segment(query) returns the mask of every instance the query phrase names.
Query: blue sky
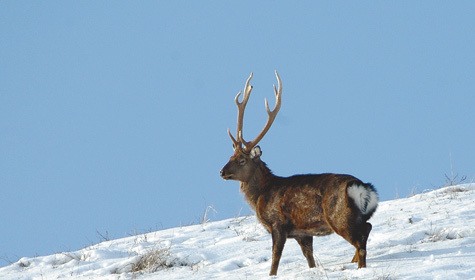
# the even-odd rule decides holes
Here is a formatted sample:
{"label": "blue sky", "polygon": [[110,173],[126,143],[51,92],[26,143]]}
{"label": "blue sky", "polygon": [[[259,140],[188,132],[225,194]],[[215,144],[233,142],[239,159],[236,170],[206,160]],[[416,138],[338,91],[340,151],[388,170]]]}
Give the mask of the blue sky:
{"label": "blue sky", "polygon": [[264,97],[273,105],[274,70],[278,69],[283,85],[282,107],[271,129],[261,142],[262,158],[277,175],[286,176],[298,173],[348,173],[375,185],[382,201],[407,196],[414,189],[419,191],[444,185],[452,163],[455,174],[467,176],[467,181],[474,179],[475,133],[475,2],[421,1],[333,2],[307,1],[292,2],[270,1],[203,2],[161,1],[121,2],[105,1],[0,1],[0,177],[1,199],[0,212],[2,240],[0,247],[1,266],[24,256],[43,255],[61,251],[76,250],[101,240],[99,234],[120,238],[132,233],[197,223],[209,205],[215,208],[207,217],[217,220],[248,214],[250,210],[239,191],[237,182],[222,181],[218,173],[234,151],[225,129],[236,130],[236,109],[233,99],[252,71],[254,89],[246,110],[244,133],[251,139],[260,131],[266,120]]}

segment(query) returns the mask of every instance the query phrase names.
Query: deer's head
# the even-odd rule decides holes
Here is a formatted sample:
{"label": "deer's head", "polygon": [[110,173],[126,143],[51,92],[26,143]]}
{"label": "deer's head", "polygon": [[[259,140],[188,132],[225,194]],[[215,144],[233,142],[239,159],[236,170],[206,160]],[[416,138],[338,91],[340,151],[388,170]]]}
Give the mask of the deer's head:
{"label": "deer's head", "polygon": [[274,109],[270,111],[267,99],[265,99],[265,104],[268,115],[268,119],[263,129],[255,139],[249,142],[244,140],[242,134],[244,111],[252,89],[249,83],[253,75],[252,72],[245,85],[243,99],[239,103],[239,98],[242,92],[240,91],[235,98],[235,102],[238,108],[237,133],[237,139],[233,137],[233,136],[228,128],[228,133],[233,143],[234,153],[231,157],[228,163],[224,166],[220,172],[221,178],[228,180],[235,180],[243,182],[248,182],[253,175],[260,161],[260,157],[262,153],[260,147],[256,145],[265,135],[271,126],[281,106],[281,101],[282,87],[280,78],[276,70],[275,74],[278,81],[278,89],[274,86],[274,90],[276,98],[276,103]]}

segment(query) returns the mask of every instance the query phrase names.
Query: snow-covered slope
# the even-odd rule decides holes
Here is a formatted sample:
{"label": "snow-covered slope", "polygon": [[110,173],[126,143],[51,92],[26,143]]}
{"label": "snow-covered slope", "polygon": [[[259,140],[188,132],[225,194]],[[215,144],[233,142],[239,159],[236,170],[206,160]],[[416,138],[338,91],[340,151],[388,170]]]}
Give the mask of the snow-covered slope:
{"label": "snow-covered slope", "polygon": [[[337,234],[314,238],[314,248],[318,267],[310,270],[295,240],[287,240],[276,279],[475,279],[475,185],[466,184],[438,189],[408,198],[382,202],[370,222],[374,225],[368,244],[368,268],[358,270],[356,264],[350,263],[355,249]],[[199,225],[169,229],[101,243],[75,252],[66,252],[48,256],[32,258],[23,258],[8,267],[0,268],[0,279],[266,279],[270,269],[271,251],[271,237],[256,220],[255,215]]]}

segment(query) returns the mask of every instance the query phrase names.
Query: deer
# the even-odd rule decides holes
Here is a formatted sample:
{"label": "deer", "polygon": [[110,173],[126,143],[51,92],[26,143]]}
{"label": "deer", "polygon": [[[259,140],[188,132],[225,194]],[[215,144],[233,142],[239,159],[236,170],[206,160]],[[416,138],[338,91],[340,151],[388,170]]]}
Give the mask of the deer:
{"label": "deer", "polygon": [[248,142],[243,139],[243,129],[244,111],[253,87],[249,84],[253,76],[252,72],[245,84],[242,102],[238,101],[242,91],[236,95],[235,100],[238,110],[236,139],[231,133],[228,127],[228,132],[233,144],[234,154],[230,157],[229,162],[220,170],[220,175],[223,179],[239,181],[241,191],[259,221],[272,236],[272,262],[269,276],[277,275],[278,268],[284,246],[287,239],[292,238],[298,242],[310,268],[316,267],[313,252],[313,236],[325,236],[336,232],[357,249],[351,263],[357,263],[358,269],[366,267],[366,250],[367,242],[372,226],[368,221],[377,209],[378,203],[378,193],[372,184],[363,182],[355,177],[350,175],[328,173],[320,174],[306,174],[284,177],[276,176],[261,159],[262,151],[258,144],[268,131],[281,107],[282,83],[277,71],[275,72],[278,83],[278,89],[274,84],[274,90],[276,101],[274,109],[270,111],[267,97],[265,101],[265,106],[268,116],[265,126],[254,140]]}

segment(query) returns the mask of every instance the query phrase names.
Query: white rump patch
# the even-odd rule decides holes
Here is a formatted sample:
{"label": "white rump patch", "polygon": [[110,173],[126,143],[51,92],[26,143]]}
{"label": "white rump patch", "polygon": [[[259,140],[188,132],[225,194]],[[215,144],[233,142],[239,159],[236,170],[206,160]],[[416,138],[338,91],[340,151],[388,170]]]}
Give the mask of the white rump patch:
{"label": "white rump patch", "polygon": [[372,188],[354,184],[347,188],[347,193],[349,197],[351,197],[357,206],[364,215],[372,211],[377,207],[378,201],[378,196],[376,192]]}

